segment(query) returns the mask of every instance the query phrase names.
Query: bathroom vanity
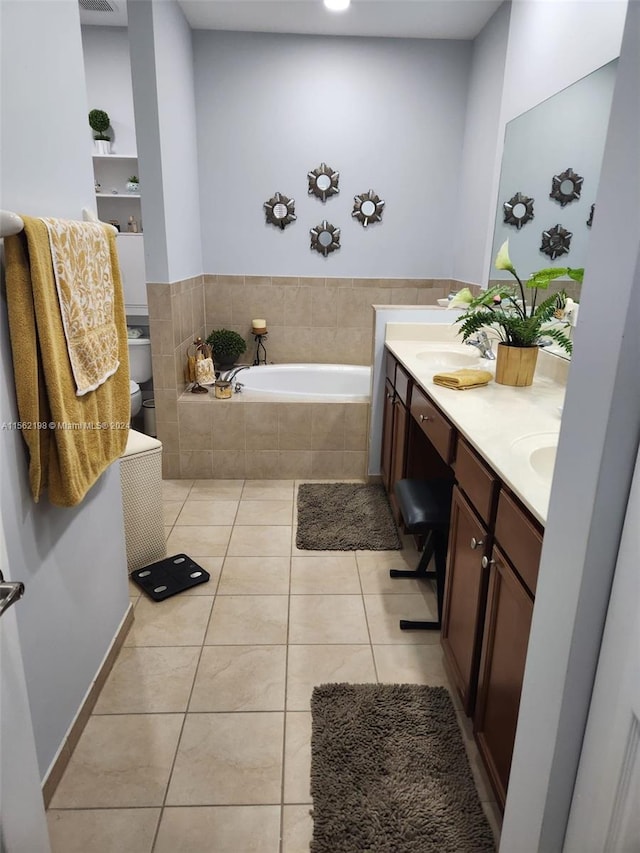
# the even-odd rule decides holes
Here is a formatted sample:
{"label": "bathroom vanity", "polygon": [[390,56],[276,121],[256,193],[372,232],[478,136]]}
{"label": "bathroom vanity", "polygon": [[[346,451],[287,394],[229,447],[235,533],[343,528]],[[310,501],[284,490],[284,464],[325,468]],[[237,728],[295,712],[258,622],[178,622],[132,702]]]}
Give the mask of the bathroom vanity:
{"label": "bathroom vanity", "polygon": [[511,762],[538,571],[566,381],[567,362],[541,352],[533,387],[513,388],[493,383],[463,392],[435,385],[432,380],[433,373],[465,367],[493,370],[495,363],[481,358],[475,350],[460,343],[450,325],[388,324],[385,344],[382,473],[396,519],[400,519],[392,486],[403,477],[433,477],[454,479],[443,620],[441,639],[448,671],[467,715],[472,717],[476,741],[499,803],[504,806]]}

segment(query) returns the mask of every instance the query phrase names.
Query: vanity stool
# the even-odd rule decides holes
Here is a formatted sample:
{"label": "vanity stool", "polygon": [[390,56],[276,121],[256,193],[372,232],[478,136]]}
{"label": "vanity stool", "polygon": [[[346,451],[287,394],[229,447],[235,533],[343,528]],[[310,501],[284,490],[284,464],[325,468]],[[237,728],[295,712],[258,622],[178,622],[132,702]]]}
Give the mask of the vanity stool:
{"label": "vanity stool", "polygon": [[[390,578],[420,578],[435,579],[436,583],[437,607],[438,617],[437,621],[422,621],[400,620],[401,630],[413,629],[440,630],[441,624],[446,568],[447,549],[453,482],[446,480],[434,480],[403,479],[396,482],[394,490],[407,533],[425,535],[424,547],[418,564],[415,570],[390,570]],[[431,557],[435,557],[435,571],[427,571]]]}

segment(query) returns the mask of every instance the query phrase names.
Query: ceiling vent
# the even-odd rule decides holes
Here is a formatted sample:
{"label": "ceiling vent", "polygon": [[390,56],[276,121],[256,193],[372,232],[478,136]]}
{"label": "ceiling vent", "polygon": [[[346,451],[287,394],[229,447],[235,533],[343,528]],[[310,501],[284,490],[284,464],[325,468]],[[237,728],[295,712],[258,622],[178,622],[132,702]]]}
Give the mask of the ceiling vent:
{"label": "ceiling vent", "polygon": [[109,12],[109,13],[117,11],[117,7],[116,4],[107,0],[79,0],[79,5],[82,10],[93,12]]}

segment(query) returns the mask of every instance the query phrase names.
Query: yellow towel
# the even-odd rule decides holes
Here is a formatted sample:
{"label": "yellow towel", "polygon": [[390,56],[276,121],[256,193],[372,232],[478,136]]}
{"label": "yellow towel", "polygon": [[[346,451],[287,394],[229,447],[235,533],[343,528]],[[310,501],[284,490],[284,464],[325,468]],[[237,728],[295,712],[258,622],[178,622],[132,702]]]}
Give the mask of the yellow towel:
{"label": "yellow towel", "polygon": [[97,388],[118,370],[118,334],[114,319],[114,286],[111,268],[108,234],[100,223],[43,218],[48,231],[56,287],[69,358],[77,389],[76,394],[81,396]]}
{"label": "yellow towel", "polygon": [[117,330],[119,369],[96,389],[78,398],[69,358],[56,287],[47,228],[41,220],[24,216],[24,232],[5,239],[6,285],[9,322],[19,416],[22,423],[21,431],[29,451],[29,477],[32,494],[36,503],[46,487],[51,504],[72,507],[80,502],[105,469],[122,454],[126,446],[130,412],[130,400],[127,338],[122,289],[114,235],[109,233],[110,266],[114,284],[114,319]]}
{"label": "yellow towel", "polygon": [[467,390],[471,388],[486,386],[493,377],[489,371],[469,369],[460,369],[455,371],[438,373],[433,376],[433,383],[439,385],[457,390]]}

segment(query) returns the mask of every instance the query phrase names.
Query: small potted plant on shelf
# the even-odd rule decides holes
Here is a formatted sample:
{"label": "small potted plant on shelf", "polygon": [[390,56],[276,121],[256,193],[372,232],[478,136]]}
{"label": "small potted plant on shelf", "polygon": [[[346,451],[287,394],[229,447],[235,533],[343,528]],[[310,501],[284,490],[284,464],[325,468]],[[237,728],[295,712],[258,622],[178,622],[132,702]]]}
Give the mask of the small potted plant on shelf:
{"label": "small potted plant on shelf", "polygon": [[127,192],[132,193],[137,193],[139,190],[139,181],[137,175],[133,175],[129,177],[129,178],[126,184],[126,188]]}
{"label": "small potted plant on shelf", "polygon": [[[570,354],[572,350],[572,341],[563,329],[567,327],[565,313],[568,297],[563,289],[537,304],[538,291],[547,289],[552,280],[565,276],[582,283],[584,270],[565,267],[546,268],[534,273],[523,283],[509,258],[507,240],[497,254],[495,269],[508,271],[516,280],[517,285],[501,284],[488,288],[475,298],[466,287],[450,303],[450,307],[465,307],[465,311],[455,322],[460,324],[459,333],[464,341],[483,330],[499,339],[495,382],[507,385],[526,386],[532,384],[539,348],[544,339],[552,339]],[[533,291],[528,304],[526,296],[526,288]],[[559,320],[565,320],[564,325],[558,324]]]}
{"label": "small potted plant on shelf", "polygon": [[236,362],[239,356],[246,351],[246,343],[243,337],[239,333],[223,328],[224,329],[215,330],[207,337],[206,343],[210,345],[212,349],[212,353],[215,364],[222,369],[227,369],[233,366]]}
{"label": "small potted plant on shelf", "polygon": [[88,117],[90,126],[94,132],[94,139],[95,153],[101,155],[106,155],[110,154],[110,143],[111,139],[107,132],[110,126],[110,119],[108,115],[104,110],[94,109],[89,112]]}

